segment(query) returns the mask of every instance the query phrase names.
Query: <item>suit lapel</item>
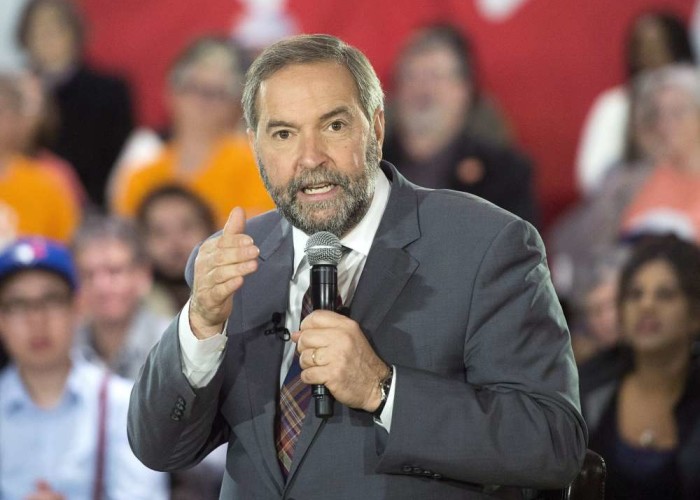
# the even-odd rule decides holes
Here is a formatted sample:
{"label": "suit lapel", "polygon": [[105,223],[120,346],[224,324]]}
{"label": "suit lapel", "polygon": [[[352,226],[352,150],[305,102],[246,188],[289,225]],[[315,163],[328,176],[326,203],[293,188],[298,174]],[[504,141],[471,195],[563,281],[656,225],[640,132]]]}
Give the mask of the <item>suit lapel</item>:
{"label": "suit lapel", "polygon": [[267,475],[274,481],[278,491],[282,490],[284,482],[277,462],[274,438],[274,428],[278,397],[280,368],[283,356],[284,342],[274,335],[265,335],[262,330],[271,324],[271,316],[273,312],[285,313],[287,309],[289,286],[293,263],[293,246],[290,225],[282,221],[260,245],[260,256],[261,264],[256,272],[246,278],[247,284],[242,290],[241,309],[244,313],[242,331],[260,330],[246,349],[246,357],[245,368],[255,436],[259,450],[262,456]]}
{"label": "suit lapel", "polygon": [[388,163],[382,161],[382,168],[392,182],[392,191],[384,214],[371,248],[351,306],[352,316],[361,326],[368,337],[372,336],[419,265],[418,261],[406,250],[406,246],[418,239],[420,235],[416,194],[413,186]]}
{"label": "suit lapel", "polygon": [[[382,161],[382,169],[392,183],[392,190],[381,222],[371,248],[351,305],[351,317],[357,321],[369,337],[377,328],[418,266],[418,262],[403,248],[420,237],[418,224],[416,195],[412,187],[390,164]],[[323,420],[315,416],[313,400],[309,406],[302,431],[296,446],[288,483],[289,484],[314,440]],[[342,418],[340,404],[335,402],[335,418]]]}

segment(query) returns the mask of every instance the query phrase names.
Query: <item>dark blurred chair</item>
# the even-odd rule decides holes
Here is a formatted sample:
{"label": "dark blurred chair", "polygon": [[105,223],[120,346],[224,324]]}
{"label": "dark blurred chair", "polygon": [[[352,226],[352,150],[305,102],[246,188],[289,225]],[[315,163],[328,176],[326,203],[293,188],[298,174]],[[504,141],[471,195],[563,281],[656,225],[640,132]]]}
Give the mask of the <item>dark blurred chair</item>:
{"label": "dark blurred chair", "polygon": [[591,450],[587,450],[582,469],[572,483],[566,488],[562,490],[556,490],[544,492],[540,498],[543,500],[604,500],[605,494],[606,467],[604,459],[598,454]]}

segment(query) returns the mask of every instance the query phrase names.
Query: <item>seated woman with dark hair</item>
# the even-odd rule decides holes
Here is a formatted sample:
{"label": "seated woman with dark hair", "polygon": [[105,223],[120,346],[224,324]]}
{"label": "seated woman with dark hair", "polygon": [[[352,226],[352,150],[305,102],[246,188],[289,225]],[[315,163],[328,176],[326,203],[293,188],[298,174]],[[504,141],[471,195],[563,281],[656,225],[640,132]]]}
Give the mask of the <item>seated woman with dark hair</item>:
{"label": "seated woman with dark hair", "polygon": [[623,344],[598,356],[582,367],[580,372],[582,408],[590,433],[589,447],[603,456],[608,466],[606,498],[663,499],[700,499],[700,364],[694,350],[700,329],[700,248],[672,236],[648,238],[639,244],[622,271],[619,283],[618,312]]}

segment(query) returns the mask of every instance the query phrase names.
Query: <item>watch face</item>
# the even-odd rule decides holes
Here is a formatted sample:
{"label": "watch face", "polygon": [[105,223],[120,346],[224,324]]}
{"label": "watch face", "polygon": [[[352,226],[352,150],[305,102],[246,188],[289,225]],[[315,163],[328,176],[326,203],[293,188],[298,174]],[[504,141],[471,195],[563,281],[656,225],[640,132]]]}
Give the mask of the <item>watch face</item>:
{"label": "watch face", "polygon": [[393,366],[389,367],[389,372],[386,378],[382,382],[380,387],[382,394],[382,400],[386,399],[390,390],[393,379]]}

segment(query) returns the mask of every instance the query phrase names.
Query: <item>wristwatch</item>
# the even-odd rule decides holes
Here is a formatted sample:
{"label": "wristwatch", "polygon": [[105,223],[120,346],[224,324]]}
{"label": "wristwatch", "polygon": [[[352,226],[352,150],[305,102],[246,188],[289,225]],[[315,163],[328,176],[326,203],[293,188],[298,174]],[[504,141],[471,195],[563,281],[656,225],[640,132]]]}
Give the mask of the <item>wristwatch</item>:
{"label": "wristwatch", "polygon": [[384,378],[379,381],[379,386],[381,398],[380,403],[376,410],[373,412],[374,418],[380,418],[382,412],[384,408],[390,392],[392,384],[394,371],[393,365],[389,365],[387,374]]}

